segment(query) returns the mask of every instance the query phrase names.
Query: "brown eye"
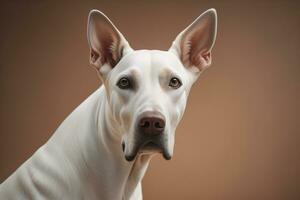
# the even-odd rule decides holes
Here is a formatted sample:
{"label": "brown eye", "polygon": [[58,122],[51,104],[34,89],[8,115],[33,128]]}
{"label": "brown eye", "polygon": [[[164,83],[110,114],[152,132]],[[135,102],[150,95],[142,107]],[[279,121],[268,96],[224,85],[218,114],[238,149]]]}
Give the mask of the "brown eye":
{"label": "brown eye", "polygon": [[182,84],[181,82],[178,78],[174,77],[172,78],[171,79],[169,83],[169,86],[175,89],[179,88]]}
{"label": "brown eye", "polygon": [[122,78],[118,81],[117,86],[121,89],[129,89],[131,87],[130,80],[128,78],[124,77]]}

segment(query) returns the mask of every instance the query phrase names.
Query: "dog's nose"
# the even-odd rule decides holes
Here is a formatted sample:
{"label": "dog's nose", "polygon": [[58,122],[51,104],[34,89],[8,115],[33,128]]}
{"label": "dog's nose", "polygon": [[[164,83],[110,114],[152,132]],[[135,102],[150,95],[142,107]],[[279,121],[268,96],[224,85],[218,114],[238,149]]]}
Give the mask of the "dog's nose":
{"label": "dog's nose", "polygon": [[142,133],[150,135],[155,135],[163,133],[165,126],[165,120],[162,114],[158,112],[147,112],[143,113],[138,123],[138,126]]}

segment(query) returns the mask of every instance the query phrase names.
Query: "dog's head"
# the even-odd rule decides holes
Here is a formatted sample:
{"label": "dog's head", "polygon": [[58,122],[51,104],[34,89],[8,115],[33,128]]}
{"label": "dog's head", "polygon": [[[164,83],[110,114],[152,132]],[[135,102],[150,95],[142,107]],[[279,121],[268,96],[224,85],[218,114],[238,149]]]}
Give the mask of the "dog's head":
{"label": "dog's head", "polygon": [[120,149],[122,146],[126,160],[130,161],[134,159],[137,154],[161,152],[165,159],[170,159],[173,153],[175,130],[184,112],[189,92],[192,85],[199,76],[211,63],[211,51],[215,41],[216,36],[217,22],[216,12],[213,8],[205,12],[201,15],[190,25],[177,36],[171,47],[168,51],[150,50],[133,50],[124,37],[107,17],[101,12],[96,10],[92,10],[89,15],[88,22],[88,40],[90,47],[90,63],[97,69],[105,87],[106,94],[110,111],[111,117],[115,122],[114,129],[121,134]]}

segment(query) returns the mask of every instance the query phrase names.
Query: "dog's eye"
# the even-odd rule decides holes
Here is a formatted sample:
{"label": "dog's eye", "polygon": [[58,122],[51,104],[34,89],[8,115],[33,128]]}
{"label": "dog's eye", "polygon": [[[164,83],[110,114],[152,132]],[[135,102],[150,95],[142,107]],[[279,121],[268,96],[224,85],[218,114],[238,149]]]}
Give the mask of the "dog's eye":
{"label": "dog's eye", "polygon": [[169,86],[175,89],[179,88],[182,84],[181,82],[178,78],[174,77],[172,78],[171,79],[169,83]]}
{"label": "dog's eye", "polygon": [[129,89],[131,86],[130,80],[128,78],[124,77],[122,78],[118,81],[117,86],[121,89]]}

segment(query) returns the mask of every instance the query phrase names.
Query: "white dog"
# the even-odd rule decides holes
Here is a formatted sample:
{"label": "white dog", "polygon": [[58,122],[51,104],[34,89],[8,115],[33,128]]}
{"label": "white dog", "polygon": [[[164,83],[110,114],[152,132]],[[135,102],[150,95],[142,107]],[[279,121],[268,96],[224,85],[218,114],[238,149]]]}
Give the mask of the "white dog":
{"label": "white dog", "polygon": [[33,199],[89,199],[117,200],[126,199],[142,199],[141,181],[152,156],[157,153],[161,153],[166,160],[172,159],[173,151],[175,130],[184,112],[188,95],[192,85],[203,71],[211,64],[211,51],[216,38],[217,20],[215,9],[210,9],[199,16],[196,20],[177,36],[171,47],[168,51],[151,50],[133,50],[123,36],[106,16],[98,10],[92,10],[89,15],[88,22],[88,40],[90,47],[90,64],[96,68],[104,84],[89,97],[67,117],[47,143],[45,144],[12,175],[0,185],[0,200]]}

